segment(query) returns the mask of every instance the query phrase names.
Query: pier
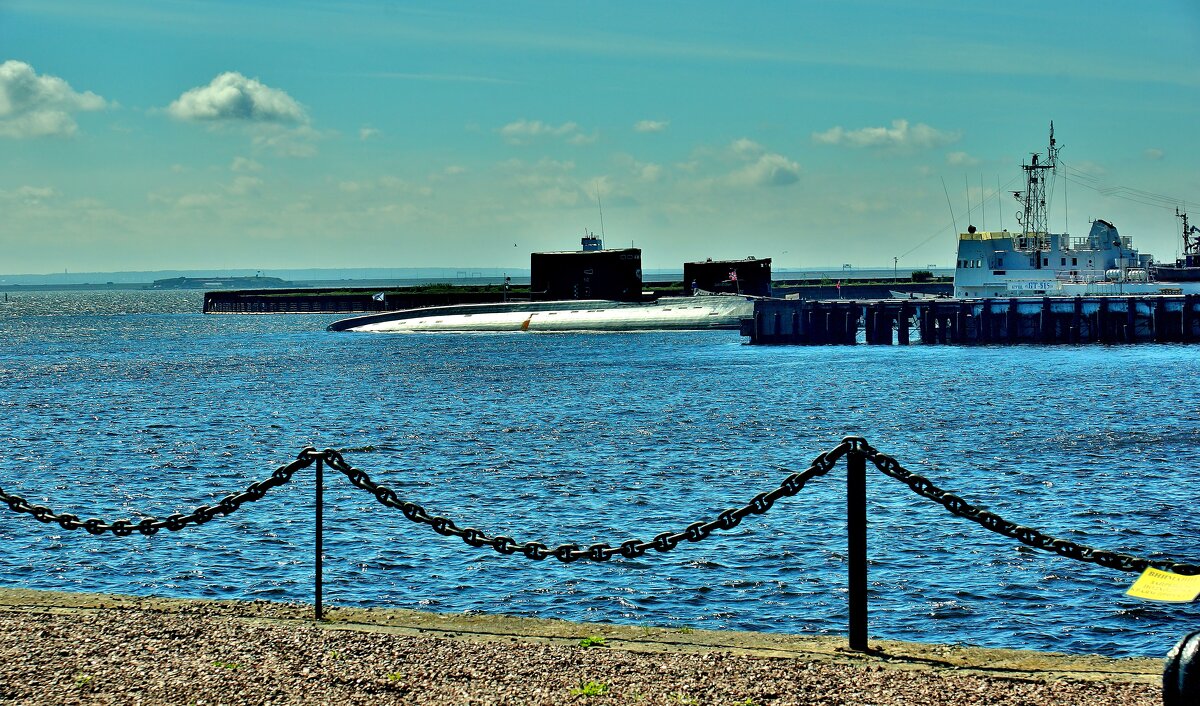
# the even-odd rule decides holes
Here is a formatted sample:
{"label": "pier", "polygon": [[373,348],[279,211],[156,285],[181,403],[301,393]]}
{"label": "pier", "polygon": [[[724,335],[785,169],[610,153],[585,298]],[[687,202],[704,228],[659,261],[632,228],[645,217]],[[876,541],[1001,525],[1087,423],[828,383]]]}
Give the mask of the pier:
{"label": "pier", "polygon": [[755,302],[754,317],[742,320],[741,333],[754,344],[828,345],[991,344],[1041,343],[1056,344],[1169,342],[1194,343],[1200,340],[1200,295],[1140,295],[1136,296],[1100,296],[964,299],[796,300],[764,300]]}
{"label": "pier", "polygon": [[[289,314],[370,313],[401,309],[466,304],[500,302],[511,296],[500,285],[488,286],[462,286],[386,288],[327,288],[209,291],[204,294],[203,314]],[[527,287],[521,287],[519,293],[528,298]]]}

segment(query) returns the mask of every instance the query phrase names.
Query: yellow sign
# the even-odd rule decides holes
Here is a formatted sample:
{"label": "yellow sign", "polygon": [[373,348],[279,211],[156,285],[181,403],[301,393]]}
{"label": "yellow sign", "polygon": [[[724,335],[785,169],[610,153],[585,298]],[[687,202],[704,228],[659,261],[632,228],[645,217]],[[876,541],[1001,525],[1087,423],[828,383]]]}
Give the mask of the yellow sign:
{"label": "yellow sign", "polygon": [[1200,594],[1200,576],[1188,576],[1176,574],[1148,567],[1128,591],[1126,595],[1151,600],[1171,602],[1193,602]]}

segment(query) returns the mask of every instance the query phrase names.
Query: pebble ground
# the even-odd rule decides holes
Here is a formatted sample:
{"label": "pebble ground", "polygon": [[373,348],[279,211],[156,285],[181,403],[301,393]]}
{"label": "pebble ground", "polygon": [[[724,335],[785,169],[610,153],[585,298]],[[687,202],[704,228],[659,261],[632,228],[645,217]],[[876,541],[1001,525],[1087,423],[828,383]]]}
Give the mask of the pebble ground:
{"label": "pebble ground", "polygon": [[478,641],[381,631],[380,626],[344,625],[339,630],[310,621],[272,617],[271,611],[234,609],[222,604],[183,602],[168,609],[129,604],[84,609],[0,604],[0,704],[215,704],[606,704],[837,705],[887,706],[894,705],[1136,705],[1158,706],[1162,690],[1146,676],[1090,680],[968,673],[960,669],[898,669],[873,660],[762,657],[722,650],[635,652],[604,644],[553,643],[509,635]]}

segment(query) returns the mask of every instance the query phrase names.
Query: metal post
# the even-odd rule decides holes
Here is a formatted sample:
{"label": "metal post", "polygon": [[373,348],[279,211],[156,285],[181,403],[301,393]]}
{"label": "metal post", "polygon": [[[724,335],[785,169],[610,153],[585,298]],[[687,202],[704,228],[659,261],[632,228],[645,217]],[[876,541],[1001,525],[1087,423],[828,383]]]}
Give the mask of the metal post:
{"label": "metal post", "polygon": [[323,583],[323,458],[318,458],[316,462],[315,501],[315,569],[314,573],[315,587],[314,615],[316,621],[321,621],[323,617],[322,595]]}
{"label": "metal post", "polygon": [[847,452],[847,517],[848,539],[848,567],[849,649],[859,651],[868,651],[868,595],[866,475],[866,460],[863,451],[857,446]]}
{"label": "metal post", "polygon": [[1187,706],[1198,703],[1200,696],[1200,631],[1195,631],[1182,638],[1168,654],[1163,674],[1163,683],[1162,703],[1166,706]]}

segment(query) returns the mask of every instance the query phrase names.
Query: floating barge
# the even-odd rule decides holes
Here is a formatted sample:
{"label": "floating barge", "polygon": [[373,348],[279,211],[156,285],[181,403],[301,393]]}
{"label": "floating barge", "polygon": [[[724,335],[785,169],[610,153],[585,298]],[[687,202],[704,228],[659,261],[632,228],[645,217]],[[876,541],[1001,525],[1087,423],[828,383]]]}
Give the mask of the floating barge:
{"label": "floating barge", "polygon": [[742,319],[740,331],[753,344],[831,345],[955,344],[1082,343],[1200,342],[1200,295],[1142,295],[1132,296],[1021,297],[970,299],[895,299],[862,301],[842,300],[755,300],[753,317]]}

